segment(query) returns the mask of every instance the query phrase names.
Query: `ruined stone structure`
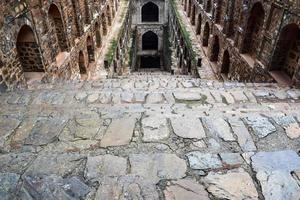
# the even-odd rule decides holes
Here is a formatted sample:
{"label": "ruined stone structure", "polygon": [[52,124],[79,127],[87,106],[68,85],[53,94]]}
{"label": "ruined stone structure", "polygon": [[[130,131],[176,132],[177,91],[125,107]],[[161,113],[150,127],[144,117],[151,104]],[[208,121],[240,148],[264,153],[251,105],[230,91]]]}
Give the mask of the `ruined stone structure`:
{"label": "ruined stone structure", "polygon": [[86,74],[95,64],[96,59],[98,58],[102,43],[107,35],[117,10],[119,2],[116,0],[98,1],[86,0],[72,0],[58,1],[54,0],[44,1],[38,1],[10,0],[10,1],[0,1],[0,10],[3,14],[0,17],[0,37],[1,45],[0,58],[1,62],[0,85],[1,89],[12,88],[26,85],[26,76],[31,76],[32,73],[38,73],[45,81],[54,80],[58,78],[68,80],[79,79],[81,75]]}
{"label": "ruined stone structure", "polygon": [[186,15],[190,18],[190,22],[194,27],[196,34],[199,35],[199,41],[202,45],[213,66],[215,66],[219,76],[221,76],[226,79],[242,81],[263,82],[276,80],[280,81],[284,80],[299,85],[300,83],[300,30],[299,26],[300,22],[300,5],[299,1],[279,1],[275,0],[269,1],[240,1],[232,0],[228,1],[220,0],[182,0]]}

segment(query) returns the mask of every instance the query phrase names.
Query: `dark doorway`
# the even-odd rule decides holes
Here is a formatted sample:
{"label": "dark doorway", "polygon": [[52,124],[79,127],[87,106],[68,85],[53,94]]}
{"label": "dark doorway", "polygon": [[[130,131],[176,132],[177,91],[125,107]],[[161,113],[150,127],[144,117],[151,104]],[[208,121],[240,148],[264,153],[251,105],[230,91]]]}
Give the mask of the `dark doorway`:
{"label": "dark doorway", "polygon": [[300,29],[297,24],[289,24],[283,28],[280,34],[280,36],[276,46],[271,65],[271,71],[280,71],[285,73],[291,78],[292,78],[299,66],[300,54]]}
{"label": "dark doorway", "polygon": [[141,63],[140,63],[141,68],[160,68],[160,57],[158,56],[142,56],[141,59]]}
{"label": "dark doorway", "polygon": [[210,28],[208,22],[206,22],[204,29],[203,38],[203,42],[202,43],[204,47],[207,47],[209,42]]}
{"label": "dark doorway", "polygon": [[86,70],[84,58],[84,55],[82,51],[79,52],[79,57],[78,62],[79,66],[80,74],[86,74]]}
{"label": "dark doorway", "polygon": [[89,63],[93,62],[95,61],[94,48],[93,41],[91,37],[89,36],[87,39],[87,45],[88,59]]}
{"label": "dark doorway", "polygon": [[230,56],[228,51],[227,50],[224,52],[222,65],[221,72],[221,73],[226,75],[226,77],[229,73],[230,69]]}
{"label": "dark doorway", "polygon": [[149,31],[145,33],[142,37],[142,50],[158,50],[158,36],[153,32],[151,31]]}
{"label": "dark doorway", "polygon": [[142,8],[142,22],[158,22],[159,20],[159,9],[157,5],[151,2],[149,2],[145,4]]}
{"label": "dark doorway", "polygon": [[20,30],[17,39],[17,43],[16,43],[19,60],[22,66],[24,72],[44,72],[44,68],[42,63],[41,54],[32,29],[28,25],[24,25]]}
{"label": "dark doorway", "polygon": [[214,36],[214,38],[211,52],[211,56],[210,60],[213,62],[219,61],[218,60],[219,52],[220,48],[219,44],[219,40],[218,36]]}

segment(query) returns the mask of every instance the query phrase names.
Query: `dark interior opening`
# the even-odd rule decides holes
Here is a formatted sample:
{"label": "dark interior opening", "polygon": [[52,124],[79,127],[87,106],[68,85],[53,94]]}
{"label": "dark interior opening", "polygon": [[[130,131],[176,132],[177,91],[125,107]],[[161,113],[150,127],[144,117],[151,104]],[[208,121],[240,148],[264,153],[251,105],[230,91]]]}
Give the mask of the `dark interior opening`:
{"label": "dark interior opening", "polygon": [[151,2],[147,3],[142,7],[142,22],[158,22],[159,20],[159,9],[157,5]]}
{"label": "dark interior opening", "polygon": [[158,56],[142,56],[141,59],[141,68],[160,68],[160,57]]}
{"label": "dark interior opening", "polygon": [[142,50],[158,50],[158,37],[154,32],[150,31],[149,31],[143,35],[142,38]]}

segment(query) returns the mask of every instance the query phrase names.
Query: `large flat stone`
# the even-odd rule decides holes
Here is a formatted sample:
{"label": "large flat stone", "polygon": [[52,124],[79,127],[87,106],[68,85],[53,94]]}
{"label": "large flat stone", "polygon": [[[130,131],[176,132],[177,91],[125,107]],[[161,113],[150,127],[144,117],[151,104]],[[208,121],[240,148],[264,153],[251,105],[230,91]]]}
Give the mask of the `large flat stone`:
{"label": "large flat stone", "polygon": [[54,118],[40,118],[35,122],[34,126],[31,131],[29,136],[25,139],[25,144],[30,145],[36,145],[34,146],[45,145],[51,143],[57,140],[58,140],[58,136],[61,132],[63,129],[66,122],[66,119]]}
{"label": "large flat stone", "polygon": [[253,140],[248,130],[245,126],[243,122],[239,119],[235,118],[231,118],[230,117],[229,122],[234,133],[237,137],[237,142],[238,140],[239,145],[244,152],[247,152],[256,151],[257,149]]}
{"label": "large flat stone", "polygon": [[31,153],[10,153],[12,154],[8,154],[0,155],[0,172],[2,173],[9,172],[19,174],[23,174],[24,172],[32,161],[35,159],[36,155]]}
{"label": "large flat stone", "polygon": [[254,183],[249,174],[242,169],[238,170],[240,171],[229,171],[225,174],[211,172],[204,178],[204,182],[208,185],[207,189],[212,195],[218,199],[229,199],[233,200],[250,199],[258,199],[258,194],[255,187]]}
{"label": "large flat stone", "polygon": [[106,132],[100,143],[101,147],[121,146],[129,144],[131,140],[135,126],[136,120],[135,118],[122,118],[120,119],[113,119],[112,123],[111,123]]}
{"label": "large flat stone", "polygon": [[147,117],[142,119],[142,126],[143,136],[142,140],[145,142],[152,142],[159,141],[165,139],[169,137],[169,130],[167,124],[167,119],[162,117],[157,117],[151,116],[153,117]]}
{"label": "large flat stone", "polygon": [[184,179],[176,181],[172,181],[170,186],[167,186],[165,190],[164,191],[165,199],[168,200],[209,200],[208,194],[203,185],[201,185],[194,180],[190,179]]}
{"label": "large flat stone", "polygon": [[259,115],[251,115],[251,116],[244,118],[245,122],[251,127],[255,135],[259,137],[259,138],[263,138],[276,131],[277,130],[275,126],[266,118]]}
{"label": "large flat stone", "polygon": [[190,168],[195,169],[201,170],[210,169],[222,168],[222,163],[219,158],[218,155],[215,154],[203,153],[199,151],[195,151],[193,152],[187,153],[186,155],[188,159]]}
{"label": "large flat stone", "polygon": [[272,171],[279,170],[288,171],[290,172],[295,170],[300,169],[300,158],[297,154],[297,153],[291,150],[283,150],[285,151],[269,152],[260,152],[251,157],[253,169],[257,172],[262,171]]}
{"label": "large flat stone", "polygon": [[173,94],[176,100],[181,101],[201,101],[203,97],[202,97],[200,93],[186,92],[174,92]]}
{"label": "large flat stone", "polygon": [[147,180],[152,181],[150,182],[156,183],[162,179],[178,179],[184,177],[187,169],[186,162],[178,157],[174,154],[156,153],[158,154],[130,154],[129,158],[131,169],[130,173],[141,176]]}
{"label": "large flat stone", "polygon": [[257,174],[257,179],[259,180],[265,200],[293,200],[300,199],[300,187],[296,180],[292,177],[290,172],[286,171],[278,170],[274,170],[276,171],[259,171]]}
{"label": "large flat stone", "polygon": [[231,129],[228,123],[222,118],[216,117],[213,118],[209,117],[205,117],[201,120],[203,120],[203,125],[207,128],[209,132],[217,136],[225,141],[235,141],[235,139],[231,131]]}
{"label": "large flat stone", "polygon": [[109,177],[105,177],[100,181],[100,185],[98,189],[96,194],[95,199],[104,200],[126,199],[147,200],[159,200],[159,196],[157,191],[156,189],[156,185],[143,178],[139,176],[131,175],[126,175],[128,176],[114,177],[116,178]]}
{"label": "large flat stone", "polygon": [[109,155],[99,155],[101,156],[89,157],[88,156],[86,166],[85,171],[85,177],[89,180],[96,180],[101,178],[105,176],[118,177],[116,176],[126,175],[127,169],[127,159],[125,158]]}
{"label": "large flat stone", "polygon": [[49,153],[45,154],[40,154],[34,161],[26,171],[24,176],[31,176],[39,174],[49,175],[51,174],[55,174],[61,176],[65,176],[68,174],[77,172],[80,168],[83,165],[85,156],[79,154],[73,153],[63,153],[65,154],[57,153]]}
{"label": "large flat stone", "polygon": [[180,137],[186,138],[190,138],[201,139],[206,137],[206,135],[202,125],[200,119],[190,118],[172,118],[171,121],[172,127],[174,131],[174,133]]}
{"label": "large flat stone", "polygon": [[16,198],[18,181],[19,181],[20,177],[20,175],[12,173],[0,173],[0,199],[3,200],[7,200],[14,199]]}
{"label": "large flat stone", "polygon": [[6,149],[7,141],[8,139],[16,128],[18,127],[21,121],[15,118],[8,117],[2,116],[0,116],[0,151]]}

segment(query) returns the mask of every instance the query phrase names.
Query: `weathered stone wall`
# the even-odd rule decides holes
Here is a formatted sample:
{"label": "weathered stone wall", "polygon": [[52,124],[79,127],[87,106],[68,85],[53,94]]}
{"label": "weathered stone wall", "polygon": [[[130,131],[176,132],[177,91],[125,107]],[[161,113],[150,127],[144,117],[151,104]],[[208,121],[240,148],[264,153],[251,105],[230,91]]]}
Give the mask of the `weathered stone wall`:
{"label": "weathered stone wall", "polygon": [[[112,20],[118,7],[118,0],[100,1],[86,0],[84,12],[82,12],[82,5],[79,1],[69,0],[62,1],[56,0],[47,0],[42,2],[33,0],[26,3],[15,0],[4,1],[0,1],[0,11],[4,14],[0,16],[0,38],[1,44],[0,57],[3,64],[0,70],[0,84],[5,84],[9,90],[13,88],[26,86],[26,82],[24,72],[29,71],[44,71],[43,76],[45,81],[52,81],[58,79],[72,80],[80,78],[79,61],[79,52],[83,52],[84,56],[84,62],[88,72],[89,68],[87,46],[87,38],[91,37],[93,42],[96,42],[96,29],[100,32],[101,38],[104,39],[104,35],[103,30],[108,30]],[[30,51],[29,61],[27,56],[20,56],[17,47],[17,40],[19,32],[24,25],[29,26],[32,30],[36,44]],[[40,61],[38,58],[34,64],[32,62],[34,55],[31,53],[39,50],[41,54]],[[95,29],[95,24],[99,25]],[[39,70],[29,70],[31,69],[41,69]],[[95,56],[99,55],[96,51]],[[108,23],[101,23],[104,21]],[[27,67],[23,68],[26,64]]]}
{"label": "weathered stone wall", "polygon": [[[296,24],[299,32],[300,19],[299,15],[300,11],[300,3],[297,1],[263,1],[257,0],[245,1],[229,0],[231,1],[209,0],[200,1],[192,0],[182,0],[182,3],[188,16],[190,16],[191,24],[195,18],[195,30],[200,36],[200,41],[203,45],[208,56],[212,57],[214,50],[215,37],[218,37],[219,48],[219,52],[215,61],[218,67],[219,76],[228,79],[242,81],[265,82],[269,82],[274,80],[269,73],[272,69],[272,61],[276,56],[274,52],[278,43],[279,36],[284,28],[290,24]],[[289,69],[289,71],[294,71],[289,75],[296,85],[300,81],[297,77],[299,65],[294,60],[299,60],[299,49],[292,55],[294,61],[291,61],[294,64],[289,64],[289,60],[283,65],[293,66],[293,70]],[[230,69],[228,74],[222,74],[222,69],[225,51],[228,51],[230,58]],[[209,39],[208,46],[205,45],[205,39],[208,35]],[[205,25],[209,27],[205,32]]]}

